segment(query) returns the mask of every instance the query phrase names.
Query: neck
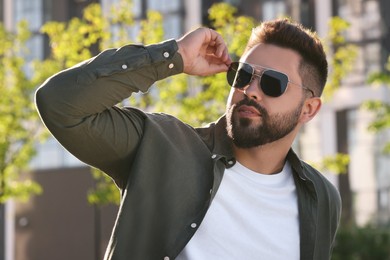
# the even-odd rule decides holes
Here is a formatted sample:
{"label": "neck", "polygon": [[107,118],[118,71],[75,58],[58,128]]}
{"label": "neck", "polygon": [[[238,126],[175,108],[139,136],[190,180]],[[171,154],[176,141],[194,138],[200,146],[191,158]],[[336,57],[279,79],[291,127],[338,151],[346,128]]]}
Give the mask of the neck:
{"label": "neck", "polygon": [[258,173],[265,174],[275,174],[280,172],[283,168],[287,154],[292,144],[292,140],[279,140],[274,142],[260,146],[251,148],[239,148],[235,146],[233,148],[234,153],[237,161],[249,169]]}

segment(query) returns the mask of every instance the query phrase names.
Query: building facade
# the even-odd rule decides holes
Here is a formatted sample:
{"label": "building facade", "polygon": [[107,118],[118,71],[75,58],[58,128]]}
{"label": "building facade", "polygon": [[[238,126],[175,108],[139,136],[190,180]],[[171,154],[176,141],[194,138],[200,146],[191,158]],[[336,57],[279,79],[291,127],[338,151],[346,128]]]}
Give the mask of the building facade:
{"label": "building facade", "polygon": [[[348,153],[351,159],[347,174],[338,176],[331,173],[324,173],[335,185],[339,187],[345,202],[349,201],[352,207],[346,214],[352,214],[357,223],[361,225],[372,223],[384,225],[390,223],[390,170],[390,158],[381,151],[383,143],[390,140],[390,133],[386,132],[374,134],[366,129],[374,118],[372,114],[360,107],[367,100],[390,101],[389,89],[385,86],[372,87],[366,83],[367,75],[373,72],[383,70],[390,52],[390,18],[386,17],[385,10],[390,10],[388,0],[225,0],[238,8],[240,14],[249,15],[260,21],[287,15],[307,26],[316,30],[321,37],[325,38],[328,30],[328,19],[337,14],[352,24],[346,35],[347,39],[358,47],[358,56],[352,71],[343,81],[341,87],[335,94],[333,98],[325,103],[318,117],[305,126],[296,145],[298,151],[305,160],[312,162],[318,162],[325,156],[341,153]],[[36,145],[40,153],[31,161],[32,177],[42,185],[44,193],[31,199],[27,204],[14,202],[7,204],[7,236],[6,260],[85,259],[101,259],[114,221],[117,208],[113,206],[98,208],[89,205],[86,200],[87,191],[95,186],[89,168],[80,162],[66,151],[52,138],[45,143]],[[20,19],[27,19],[33,34],[28,46],[32,51],[27,60],[46,58],[50,52],[47,40],[38,29],[47,21],[66,21],[74,17],[80,17],[84,8],[92,2],[99,2],[105,11],[109,12],[108,6],[119,0],[103,0],[99,1],[85,0],[0,0],[0,18],[9,30],[13,30]],[[157,10],[163,14],[164,20],[165,38],[176,38],[192,28],[203,24],[208,25],[207,10],[212,4],[221,1],[209,0],[133,0],[133,10],[136,20],[144,18],[147,10]]]}
{"label": "building facade", "polygon": [[350,22],[351,26],[346,35],[347,39],[358,47],[358,55],[352,71],[343,81],[341,89],[337,92],[328,106],[336,118],[336,133],[337,151],[349,154],[351,159],[347,175],[339,177],[339,186],[341,191],[348,180],[352,192],[351,196],[352,214],[357,224],[363,225],[369,223],[381,225],[388,225],[390,220],[390,173],[388,169],[390,162],[389,156],[383,153],[383,144],[389,141],[389,132],[374,133],[368,130],[368,126],[375,118],[373,114],[362,108],[362,104],[370,100],[377,100],[389,103],[389,87],[384,85],[373,87],[366,82],[368,77],[372,72],[383,71],[390,53],[389,39],[390,35],[390,25],[389,20],[385,15],[384,10],[388,10],[390,6],[388,1],[377,0],[363,1],[338,0],[333,2],[332,15],[337,15]]}

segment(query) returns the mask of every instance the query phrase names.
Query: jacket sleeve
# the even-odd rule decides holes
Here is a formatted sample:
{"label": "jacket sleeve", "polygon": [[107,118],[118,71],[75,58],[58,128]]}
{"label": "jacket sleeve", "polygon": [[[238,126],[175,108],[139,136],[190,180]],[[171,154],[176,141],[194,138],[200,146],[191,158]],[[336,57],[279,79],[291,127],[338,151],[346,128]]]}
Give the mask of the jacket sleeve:
{"label": "jacket sleeve", "polygon": [[149,46],[129,45],[116,49],[109,49],[92,58],[66,70],[62,71],[48,79],[37,90],[35,100],[37,108],[42,120],[51,133],[65,148],[82,161],[92,166],[99,168],[114,178],[120,188],[127,177],[123,174],[128,174],[131,162],[143,133],[144,113],[134,109],[123,109],[115,106],[134,92],[146,92],[155,81],[183,72],[183,63],[175,40],[170,40],[165,42]]}

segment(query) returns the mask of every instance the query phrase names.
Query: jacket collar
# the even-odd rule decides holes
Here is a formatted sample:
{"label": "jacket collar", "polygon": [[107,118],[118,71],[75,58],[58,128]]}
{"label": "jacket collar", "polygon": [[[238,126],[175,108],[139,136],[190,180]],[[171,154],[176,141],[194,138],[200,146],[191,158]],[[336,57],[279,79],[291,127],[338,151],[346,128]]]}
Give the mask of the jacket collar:
{"label": "jacket collar", "polygon": [[309,179],[304,170],[304,167],[302,162],[293,150],[291,147],[286,158],[290,163],[293,169],[293,171],[297,173],[300,179],[305,180]]}
{"label": "jacket collar", "polygon": [[228,137],[226,127],[226,117],[222,116],[216,121],[204,127],[196,129],[198,133],[201,137],[209,149],[212,154],[212,158],[215,160],[222,160],[225,164],[227,168],[232,167],[235,163],[235,157],[234,159],[232,140]]}
{"label": "jacket collar", "polygon": [[[214,130],[210,131],[204,131],[200,130],[200,134],[204,134],[208,133],[208,136],[204,139],[211,152],[216,155],[220,158],[224,158],[225,161],[235,160],[233,150],[233,145],[232,140],[228,137],[226,128],[227,124],[225,115],[224,115],[218,119],[218,120],[202,129],[210,128]],[[302,162],[291,147],[286,158],[290,163],[293,169],[300,179],[305,180],[309,179],[304,170]]]}
{"label": "jacket collar", "polygon": [[215,142],[214,140],[214,142],[213,153],[219,155],[223,156],[229,159],[234,157],[233,150],[233,144],[231,138],[229,137],[228,136],[226,128],[227,125],[226,120],[226,116],[224,115],[215,122],[214,135]]}

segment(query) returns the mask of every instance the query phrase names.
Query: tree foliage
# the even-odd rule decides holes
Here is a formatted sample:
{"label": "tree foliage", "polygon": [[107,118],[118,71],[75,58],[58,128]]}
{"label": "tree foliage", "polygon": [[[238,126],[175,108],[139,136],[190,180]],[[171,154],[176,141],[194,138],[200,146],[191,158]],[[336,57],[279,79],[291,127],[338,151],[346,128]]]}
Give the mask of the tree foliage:
{"label": "tree foliage", "polygon": [[[323,94],[323,99],[327,102],[342,85],[342,80],[352,71],[357,55],[357,47],[353,44],[347,42],[345,35],[350,26],[350,24],[345,20],[339,17],[332,17],[329,21],[329,30],[325,39],[324,40],[324,45],[327,56],[332,58],[328,60],[329,66],[329,73],[326,85]],[[324,157],[321,162],[314,163],[315,167],[322,171],[326,171],[328,170],[335,174],[345,173],[347,171],[347,167],[350,161],[349,155],[340,153]]]}
{"label": "tree foliage", "polygon": [[345,34],[350,26],[348,22],[339,17],[333,17],[329,22],[329,31],[325,40],[325,47],[329,57],[333,57],[329,61],[330,72],[328,78],[327,83],[325,87],[323,95],[325,100],[328,100],[342,84],[342,80],[352,71],[357,55],[357,47],[353,44],[347,43],[346,39]]}
{"label": "tree foliage", "polygon": [[120,199],[120,194],[116,186],[110,177],[99,170],[95,168],[91,168],[92,175],[95,180],[95,187],[89,191],[87,201],[91,204],[103,205],[110,204],[114,204],[119,205]]}
{"label": "tree foliage", "polygon": [[377,85],[382,84],[386,84],[384,85],[390,86],[390,55],[385,66],[385,70],[381,72],[375,72],[369,75],[367,80],[369,84]]}
{"label": "tree foliage", "polygon": [[[375,119],[370,124],[368,129],[374,132],[378,132],[383,131],[390,129],[390,106],[389,102],[385,102],[377,100],[373,100],[367,102],[363,104],[363,107],[370,111],[374,113]],[[390,88],[390,55],[387,62],[384,72],[376,72],[369,75],[368,79],[368,83],[374,86],[381,84],[385,85]],[[383,149],[384,153],[390,154],[390,142],[385,142]]]}
{"label": "tree foliage", "polygon": [[329,171],[335,174],[340,174],[345,173],[347,172],[347,168],[349,164],[350,160],[350,158],[348,154],[344,154],[338,153],[337,154],[323,157],[321,162],[317,163],[312,163],[313,166],[320,171]]}
{"label": "tree foliage", "polygon": [[386,260],[390,259],[390,228],[385,228],[379,229],[371,226],[359,227],[354,226],[352,227],[341,227],[338,233],[332,257],[332,260],[365,260],[369,259],[382,260]]}
{"label": "tree foliage", "polygon": [[31,100],[35,87],[35,82],[29,79],[26,73],[26,65],[22,55],[26,53],[25,44],[30,36],[28,28],[27,22],[23,21],[18,24],[16,32],[11,32],[7,31],[3,24],[0,24],[0,91],[1,95],[0,110],[0,204],[11,198],[27,199],[30,193],[40,193],[41,189],[38,184],[28,179],[24,180],[22,174],[27,168],[28,164],[35,152],[34,145],[40,135],[40,127],[33,103]]}

